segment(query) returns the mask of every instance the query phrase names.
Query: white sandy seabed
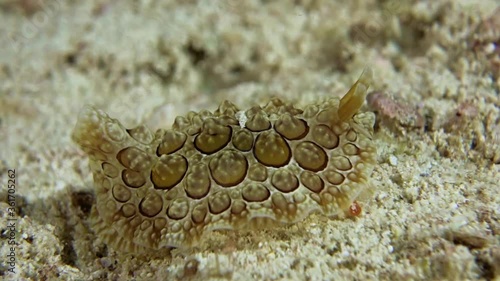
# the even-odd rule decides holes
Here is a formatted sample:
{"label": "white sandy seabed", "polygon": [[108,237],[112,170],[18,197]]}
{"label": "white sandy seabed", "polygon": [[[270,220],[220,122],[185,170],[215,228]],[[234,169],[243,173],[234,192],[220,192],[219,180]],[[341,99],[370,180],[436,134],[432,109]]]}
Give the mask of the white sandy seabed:
{"label": "white sandy seabed", "polygon": [[[124,1],[0,0],[0,140],[1,216],[0,279],[11,280],[461,280],[500,280],[500,128],[500,48],[500,29],[498,1],[312,1],[193,1]],[[155,254],[146,257],[126,256],[107,248],[93,233],[88,224],[89,211],[93,203],[92,181],[85,156],[69,138],[78,113],[84,104],[93,104],[131,127],[144,122],[153,128],[168,128],[177,115],[204,109],[214,110],[226,98],[243,108],[265,103],[272,95],[304,105],[326,95],[342,95],[368,64],[377,77],[372,89],[381,91],[411,112],[420,114],[426,125],[422,128],[406,126],[401,114],[393,116],[379,108],[363,108],[378,110],[376,134],[379,164],[370,179],[377,189],[372,199],[362,203],[363,214],[355,219],[333,220],[316,215],[292,226],[258,231],[214,233],[202,248],[189,253]],[[15,180],[15,186],[7,183],[10,177]]]}

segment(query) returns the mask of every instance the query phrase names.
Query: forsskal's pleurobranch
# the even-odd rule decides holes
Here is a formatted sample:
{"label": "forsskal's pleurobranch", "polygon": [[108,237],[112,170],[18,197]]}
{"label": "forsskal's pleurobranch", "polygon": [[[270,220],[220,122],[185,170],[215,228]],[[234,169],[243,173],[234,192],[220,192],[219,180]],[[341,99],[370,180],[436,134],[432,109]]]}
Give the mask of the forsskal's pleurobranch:
{"label": "forsskal's pleurobranch", "polygon": [[96,192],[96,202],[91,215],[95,231],[108,245],[118,251],[135,252],[166,247],[191,248],[212,230],[225,229],[239,229],[297,222],[313,212],[319,212],[329,216],[337,216],[347,211],[354,200],[370,189],[369,178],[376,162],[376,149],[372,140],[375,117],[373,113],[357,113],[366,98],[367,89],[372,79],[372,71],[367,68],[342,99],[334,98],[299,109],[278,99],[273,99],[263,107],[255,106],[243,112],[231,103],[225,100],[215,112],[203,111],[177,117],[171,129],[159,130],[153,134],[144,126],[127,129],[103,112],[86,106],[79,116],[72,138],[89,156]]}

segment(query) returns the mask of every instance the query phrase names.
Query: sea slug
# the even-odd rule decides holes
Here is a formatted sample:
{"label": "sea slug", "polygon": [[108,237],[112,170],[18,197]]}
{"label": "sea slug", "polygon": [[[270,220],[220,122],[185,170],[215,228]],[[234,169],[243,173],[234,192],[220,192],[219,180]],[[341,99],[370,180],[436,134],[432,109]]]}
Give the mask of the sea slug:
{"label": "sea slug", "polygon": [[213,230],[260,227],[300,221],[313,212],[318,212],[331,217],[349,212],[352,202],[370,189],[369,177],[376,163],[376,149],[373,140],[374,113],[358,113],[364,101],[372,78],[372,71],[367,68],[342,99],[333,98],[299,109],[278,99],[272,99],[264,106],[255,106],[243,112],[229,101],[222,102],[216,111],[189,112],[185,117],[177,117],[171,129],[161,129],[153,133],[143,125],[129,130],[102,111],[86,106],[80,114],[71,138],[88,154],[96,192],[96,202],[91,216],[95,231],[107,244],[116,250],[127,252],[141,252],[168,247],[192,248]]}

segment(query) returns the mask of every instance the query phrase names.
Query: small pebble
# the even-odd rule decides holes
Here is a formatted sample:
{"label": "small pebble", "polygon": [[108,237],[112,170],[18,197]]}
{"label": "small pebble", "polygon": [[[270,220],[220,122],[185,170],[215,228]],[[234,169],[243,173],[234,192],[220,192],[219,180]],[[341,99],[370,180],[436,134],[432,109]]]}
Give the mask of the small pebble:
{"label": "small pebble", "polygon": [[392,155],[390,156],[389,157],[389,164],[392,166],[397,166],[398,164],[398,160],[396,156]]}

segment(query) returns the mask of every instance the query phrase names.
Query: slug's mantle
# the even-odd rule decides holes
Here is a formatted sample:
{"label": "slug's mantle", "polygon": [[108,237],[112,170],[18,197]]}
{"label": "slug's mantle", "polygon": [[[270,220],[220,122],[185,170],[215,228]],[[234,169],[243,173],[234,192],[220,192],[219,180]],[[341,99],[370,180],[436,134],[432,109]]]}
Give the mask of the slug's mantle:
{"label": "slug's mantle", "polygon": [[120,251],[135,252],[166,247],[180,247],[187,248],[195,246],[212,230],[269,226],[281,223],[294,223],[303,219],[313,212],[319,212],[329,216],[337,216],[347,212],[354,200],[371,189],[368,181],[376,161],[376,151],[373,140],[374,113],[357,113],[365,99],[373,74],[368,68],[342,99],[334,98],[299,109],[278,99],[273,99],[263,107],[258,106],[242,111],[229,101],[224,101],[215,112],[203,111],[177,117],[171,129],[152,132],[144,126],[127,129],[103,112],[86,106],[80,114],[71,138],[89,155],[96,193],[96,201],[92,214],[95,232],[111,247]]}

